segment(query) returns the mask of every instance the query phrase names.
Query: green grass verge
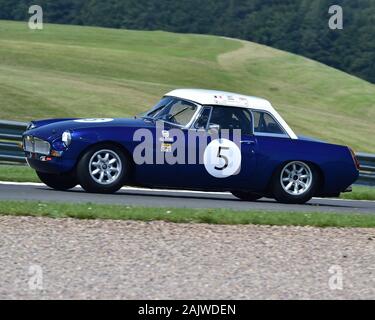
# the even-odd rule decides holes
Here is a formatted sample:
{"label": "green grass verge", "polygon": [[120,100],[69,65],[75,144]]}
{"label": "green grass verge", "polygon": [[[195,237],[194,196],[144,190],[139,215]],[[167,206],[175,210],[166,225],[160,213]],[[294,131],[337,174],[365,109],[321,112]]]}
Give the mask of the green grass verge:
{"label": "green grass verge", "polygon": [[260,211],[236,211],[224,209],[195,209],[130,207],[115,205],[101,205],[89,203],[85,204],[76,204],[37,202],[0,201],[0,214],[4,215],[21,216],[30,216],[60,218],[97,219],[131,220],[148,221],[160,220],[178,223],[203,223],[232,225],[239,224],[270,225],[283,225],[304,226],[327,227],[367,227],[371,228],[375,227],[375,215],[359,214],[347,214],[316,212],[282,212]]}
{"label": "green grass verge", "polygon": [[43,30],[28,30],[26,22],[0,21],[0,119],[28,121],[32,119],[55,117],[122,117],[134,115],[149,108],[166,92],[177,87],[193,87],[226,90],[268,98],[297,133],[314,136],[327,141],[352,146],[356,151],[375,152],[375,139],[369,139],[375,131],[375,85],[319,63],[299,56],[254,43],[213,36],[182,34],[154,31],[136,31],[74,26],[45,24]]}
{"label": "green grass verge", "polygon": [[36,174],[34,170],[27,166],[19,165],[0,165],[0,181],[22,182],[40,182],[40,181]]}
{"label": "green grass verge", "polygon": [[357,186],[353,186],[353,190],[351,193],[347,193],[341,194],[340,198],[352,200],[370,200],[375,201],[375,187]]}
{"label": "green grass verge", "polygon": [[[27,166],[0,165],[0,181],[26,182],[40,182],[40,181],[36,174],[34,170]],[[375,187],[353,186],[353,192],[341,194],[341,198],[345,199],[358,200],[375,200]]]}

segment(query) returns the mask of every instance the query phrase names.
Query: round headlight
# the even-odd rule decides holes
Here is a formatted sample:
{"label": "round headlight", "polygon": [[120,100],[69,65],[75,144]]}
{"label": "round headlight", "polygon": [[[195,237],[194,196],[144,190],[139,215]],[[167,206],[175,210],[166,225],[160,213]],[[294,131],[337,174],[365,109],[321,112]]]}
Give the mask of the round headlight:
{"label": "round headlight", "polygon": [[71,144],[71,132],[67,131],[66,131],[64,132],[63,132],[62,136],[62,140],[65,145],[68,146]]}

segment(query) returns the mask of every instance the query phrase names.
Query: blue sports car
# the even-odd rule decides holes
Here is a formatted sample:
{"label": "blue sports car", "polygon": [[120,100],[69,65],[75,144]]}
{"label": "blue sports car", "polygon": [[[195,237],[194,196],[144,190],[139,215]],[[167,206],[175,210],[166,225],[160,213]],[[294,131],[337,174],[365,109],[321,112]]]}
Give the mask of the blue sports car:
{"label": "blue sports car", "polygon": [[125,185],[152,188],[184,189],[210,191],[229,191],[241,200],[254,201],[264,197],[270,197],[284,203],[305,203],[314,196],[325,197],[334,197],[343,192],[350,191],[359,174],[359,164],[353,152],[349,147],[327,143],[315,139],[297,136],[270,103],[264,99],[227,92],[193,89],[179,89],[168,93],[149,111],[130,119],[56,119],[32,121],[23,136],[23,147],[29,164],[47,186],[59,190],[68,190],[79,184],[86,192],[103,193],[114,193]]}

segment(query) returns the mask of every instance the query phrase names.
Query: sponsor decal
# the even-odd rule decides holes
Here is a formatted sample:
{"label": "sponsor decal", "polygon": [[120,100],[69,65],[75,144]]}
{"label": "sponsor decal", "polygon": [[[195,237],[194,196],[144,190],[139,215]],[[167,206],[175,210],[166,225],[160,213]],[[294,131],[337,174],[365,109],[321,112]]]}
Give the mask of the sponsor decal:
{"label": "sponsor decal", "polygon": [[170,138],[170,134],[169,131],[165,130],[162,130],[161,132],[162,136],[159,140],[159,141],[164,142],[173,142],[174,140],[171,136]]}
{"label": "sponsor decal", "polygon": [[231,95],[215,95],[214,98],[214,100],[216,104],[225,105],[236,105],[244,107],[248,107],[248,101],[246,97],[237,96]]}
{"label": "sponsor decal", "polygon": [[161,152],[172,152],[172,144],[170,143],[162,143],[161,146]]}

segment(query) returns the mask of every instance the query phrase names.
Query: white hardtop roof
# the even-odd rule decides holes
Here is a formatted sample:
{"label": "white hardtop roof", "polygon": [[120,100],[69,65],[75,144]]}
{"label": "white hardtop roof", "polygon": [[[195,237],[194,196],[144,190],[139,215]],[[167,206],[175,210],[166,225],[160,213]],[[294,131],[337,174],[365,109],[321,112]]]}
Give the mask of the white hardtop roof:
{"label": "white hardtop roof", "polygon": [[243,95],[236,93],[222,91],[198,89],[177,89],[170,92],[165,95],[192,101],[202,105],[215,105],[235,107],[248,108],[267,111],[273,115],[292,139],[299,139],[294,132],[280,115],[273,107],[269,101],[265,99],[256,97]]}
{"label": "white hardtop roof", "polygon": [[250,96],[243,95],[236,93],[221,91],[212,90],[194,89],[176,89],[166,94],[166,96],[171,96],[188,100],[198,103],[202,105],[216,105],[237,107],[258,109],[270,111],[274,110],[270,102],[262,98]]}

